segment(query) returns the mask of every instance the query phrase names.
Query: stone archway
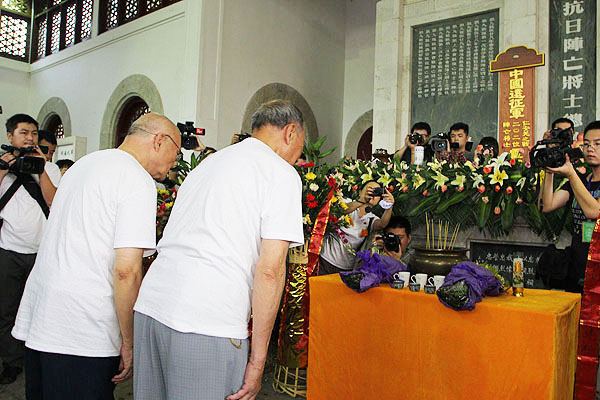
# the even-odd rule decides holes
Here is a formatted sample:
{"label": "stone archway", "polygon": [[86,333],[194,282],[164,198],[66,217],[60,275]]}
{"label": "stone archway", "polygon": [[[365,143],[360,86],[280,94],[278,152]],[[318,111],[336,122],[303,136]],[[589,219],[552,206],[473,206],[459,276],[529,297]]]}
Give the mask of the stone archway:
{"label": "stone archway", "polygon": [[354,123],[348,132],[344,144],[344,156],[355,158],[358,145],[363,133],[373,126],[373,110],[371,109],[360,116]]}
{"label": "stone archway", "polygon": [[68,137],[72,135],[72,131],[70,114],[64,100],[58,97],[53,97],[48,99],[41,108],[38,114],[37,120],[41,129],[46,129],[51,121],[53,116],[57,115],[62,123],[64,131],[64,137]]}
{"label": "stone archway", "polygon": [[108,101],[103,117],[100,136],[100,149],[105,149],[114,147],[115,143],[116,131],[120,114],[125,106],[131,98],[138,97],[144,100],[152,112],[163,113],[163,106],[160,94],[155,84],[145,75],[136,74],[128,77],[121,81],[116,87]]}
{"label": "stone archway", "polygon": [[261,104],[273,100],[280,99],[287,100],[299,108],[303,115],[304,120],[307,132],[307,137],[313,142],[317,140],[319,136],[316,120],[313,112],[308,103],[301,94],[292,87],[282,83],[270,83],[256,91],[247,104],[244,114],[241,130],[243,132],[251,133],[251,119],[252,115]]}

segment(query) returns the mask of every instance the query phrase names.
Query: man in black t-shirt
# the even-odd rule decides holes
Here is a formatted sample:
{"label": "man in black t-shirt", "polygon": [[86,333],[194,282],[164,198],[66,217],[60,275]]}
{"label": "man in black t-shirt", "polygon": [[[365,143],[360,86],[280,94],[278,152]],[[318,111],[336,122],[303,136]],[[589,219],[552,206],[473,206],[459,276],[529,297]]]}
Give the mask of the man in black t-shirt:
{"label": "man in black t-shirt", "polygon": [[[432,160],[435,154],[428,143],[431,136],[431,126],[426,122],[417,122],[412,127],[410,133],[405,136],[405,145],[394,154],[394,157],[406,162],[408,164],[414,164],[415,157],[414,156],[416,146],[424,146],[424,158],[423,163],[426,163]],[[421,139],[418,143],[412,143],[409,138],[412,134],[418,134]]]}
{"label": "man in black t-shirt", "polygon": [[[572,258],[569,264],[566,282],[566,291],[583,293],[583,284],[591,236],[595,222],[600,212],[600,121],[594,121],[585,128],[583,148],[586,162],[592,169],[592,173],[585,176],[579,176],[568,158],[563,166],[556,168],[548,168],[544,184],[543,205],[543,212],[547,213],[555,210],[570,203],[574,227],[571,245],[572,251]],[[568,183],[554,193],[553,188],[554,174],[559,174],[569,179]]]}

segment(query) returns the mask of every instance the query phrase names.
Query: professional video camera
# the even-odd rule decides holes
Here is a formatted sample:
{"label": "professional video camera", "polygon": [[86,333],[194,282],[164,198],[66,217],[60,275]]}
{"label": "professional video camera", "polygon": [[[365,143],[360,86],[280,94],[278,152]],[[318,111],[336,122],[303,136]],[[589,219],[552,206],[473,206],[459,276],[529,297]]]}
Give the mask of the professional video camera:
{"label": "professional video camera", "polygon": [[[37,154],[37,153],[33,146],[20,148],[5,144],[1,144],[0,148],[6,152],[13,154],[16,159],[10,166],[7,162],[0,160],[0,169],[9,170],[10,172],[24,174],[40,174],[44,172],[45,160],[40,157],[32,156],[29,154]],[[48,150],[47,146],[38,146],[42,152],[42,153],[47,154]]]}
{"label": "professional video camera", "polygon": [[573,133],[570,128],[562,130],[558,128],[550,130],[550,138],[539,140],[536,144],[530,151],[530,160],[533,167],[545,168],[547,167],[556,168],[562,166],[566,161],[566,155],[568,154],[571,161],[585,157],[580,148],[573,148]]}
{"label": "professional video camera", "polygon": [[410,133],[408,137],[409,142],[412,144],[418,145],[421,146],[425,143],[423,136],[418,133],[414,132],[416,133]]}
{"label": "professional video camera", "polygon": [[400,240],[398,236],[392,233],[387,232],[389,233],[385,233],[381,236],[376,237],[376,240],[383,240],[385,249],[386,249],[391,252],[398,252],[400,248]]}
{"label": "professional video camera", "polygon": [[196,148],[199,144],[197,139],[194,135],[205,135],[204,129],[194,127],[194,122],[190,121],[186,121],[185,124],[177,122],[177,126],[180,131],[182,135],[182,143],[181,147],[187,150],[192,150]]}
{"label": "professional video camera", "polygon": [[[451,142],[449,133],[445,132],[441,132],[436,135],[430,140],[430,144],[431,148],[434,152],[447,151],[451,149],[459,149],[459,143]],[[447,147],[449,142],[449,148]]]}

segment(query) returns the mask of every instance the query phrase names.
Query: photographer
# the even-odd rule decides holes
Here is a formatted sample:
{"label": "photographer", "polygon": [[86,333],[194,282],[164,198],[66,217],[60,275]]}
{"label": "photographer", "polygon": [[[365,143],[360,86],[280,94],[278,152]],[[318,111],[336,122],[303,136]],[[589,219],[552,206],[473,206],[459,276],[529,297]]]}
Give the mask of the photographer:
{"label": "photographer", "polygon": [[411,234],[411,225],[409,220],[401,216],[392,216],[382,235],[374,237],[374,245],[381,250],[383,255],[403,262],[406,266],[409,260],[410,254],[406,251],[412,239]]}
{"label": "photographer", "polygon": [[[583,149],[586,163],[592,168],[592,173],[586,176],[579,175],[571,163],[567,154],[565,164],[556,168],[546,168],[546,177],[544,182],[543,203],[543,212],[548,213],[566,205],[571,207],[573,222],[573,232],[571,244],[572,256],[568,268],[566,282],[566,291],[582,293],[588,252],[590,243],[588,239],[591,235],[586,234],[593,230],[595,222],[600,212],[600,121],[593,121],[585,128]],[[554,174],[560,174],[570,181],[554,193]]]}
{"label": "photographer", "polygon": [[431,136],[431,128],[429,124],[425,122],[418,122],[413,125],[409,134],[405,138],[405,145],[394,154],[394,158],[399,158],[409,164],[415,164],[415,148],[418,146],[424,146],[424,151],[423,164],[433,160],[434,154],[428,142]]}
{"label": "photographer", "polygon": [[497,158],[499,154],[499,144],[495,137],[490,136],[486,136],[481,139],[475,151],[475,158],[480,162],[487,156],[493,158]]}
{"label": "photographer", "polygon": [[461,159],[463,155],[465,159],[469,161],[474,161],[474,153],[468,149],[467,150],[468,143],[470,139],[469,134],[469,128],[468,124],[461,122],[457,122],[450,127],[450,139],[451,143],[458,143],[458,148],[452,148],[452,152],[454,152],[455,159]]}
{"label": "photographer", "polygon": [[[16,149],[1,155],[0,176],[0,217],[3,221],[0,230],[0,355],[4,368],[0,378],[0,384],[8,384],[14,382],[22,370],[23,344],[12,337],[10,331],[14,323],[19,303],[22,296],[26,280],[34,264],[49,207],[53,200],[61,176],[59,168],[54,164],[46,162],[46,157],[38,146],[38,123],[31,117],[24,114],[16,114],[8,119],[6,123],[8,142],[15,148],[31,148],[31,152],[24,154]],[[32,175],[9,170],[16,163],[17,157],[25,156],[30,157],[38,157],[44,160],[44,169],[42,173]]]}
{"label": "photographer", "polygon": [[[366,245],[370,247],[371,243],[369,237],[371,232],[384,229],[388,224],[391,217],[394,199],[390,192],[383,188],[376,181],[367,181],[360,190],[359,199],[354,201],[348,199],[340,200],[345,202],[348,207],[345,212],[351,219],[351,226],[341,228],[343,237],[334,234],[327,235],[324,240],[320,256],[319,267],[319,275],[326,275],[354,269],[355,260],[355,252],[359,250]],[[386,207],[381,219],[370,210],[378,204]]]}
{"label": "photographer", "polygon": [[[562,117],[564,118],[559,118],[552,122],[551,129],[558,129],[563,130],[570,129],[573,136],[575,134],[574,125],[573,121],[567,118]],[[548,131],[544,132],[543,139],[547,139],[550,138],[550,130],[546,130]]]}
{"label": "photographer", "polygon": [[57,146],[57,140],[54,134],[48,131],[44,130],[38,130],[38,143],[40,146],[44,146],[48,149],[45,154],[48,161],[52,162],[54,153],[55,153]]}

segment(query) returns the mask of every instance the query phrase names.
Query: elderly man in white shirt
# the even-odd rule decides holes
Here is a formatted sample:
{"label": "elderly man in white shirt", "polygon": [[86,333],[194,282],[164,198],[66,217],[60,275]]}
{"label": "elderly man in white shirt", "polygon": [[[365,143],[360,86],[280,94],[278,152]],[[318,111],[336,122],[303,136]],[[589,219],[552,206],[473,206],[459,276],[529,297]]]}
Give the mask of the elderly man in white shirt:
{"label": "elderly man in white shirt", "polygon": [[133,308],[142,278],[141,262],[144,250],[155,249],[156,198],[157,194],[153,179],[163,180],[180,155],[181,137],[175,125],[163,116],[151,113],[141,117],[133,124],[120,148],[94,152],[78,160],[65,175],[56,194],[48,223],[44,231],[36,263],[28,279],[12,333],[18,339],[25,341],[26,397],[34,399],[113,399],[114,384],[132,376],[133,350]]}
{"label": "elderly man in white shirt", "polygon": [[[219,399],[254,399],[260,389],[269,340],[284,284],[286,255],[289,247],[303,243],[300,177],[292,166],[302,151],[305,134],[301,112],[288,101],[277,100],[261,105],[252,118],[253,136],[212,155],[190,173],[182,185],[158,249],[159,253],[144,280],[135,307],[135,343],[134,396],[140,399]],[[248,326],[251,310],[253,316],[251,352],[248,360]]]}

